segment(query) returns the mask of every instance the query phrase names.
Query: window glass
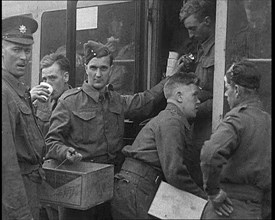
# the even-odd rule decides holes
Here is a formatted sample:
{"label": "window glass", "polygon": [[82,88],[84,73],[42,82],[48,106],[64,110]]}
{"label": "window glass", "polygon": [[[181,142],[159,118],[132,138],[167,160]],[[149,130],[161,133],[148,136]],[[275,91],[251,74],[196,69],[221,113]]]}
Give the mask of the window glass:
{"label": "window glass", "polygon": [[228,69],[232,63],[241,59],[247,59],[256,63],[257,67],[261,74],[261,79],[260,96],[267,111],[271,113],[271,0],[230,0],[228,3],[228,21],[227,30],[226,53],[226,69]]}
{"label": "window glass", "polygon": [[[136,15],[135,2],[128,2],[118,3],[113,1],[107,4],[94,6],[92,0],[90,6],[77,9],[76,52],[76,86],[81,86],[84,80],[86,80],[86,75],[83,60],[83,45],[89,40],[100,42],[108,45],[114,56],[114,65],[110,81],[116,91],[122,94],[132,94],[136,91],[135,72],[135,59],[136,55],[135,48],[135,37]],[[43,13],[42,18],[41,49],[41,58],[49,53],[57,51],[66,51],[65,42],[66,44],[66,10],[61,10],[57,11],[52,11]]]}
{"label": "window glass", "polygon": [[59,48],[62,46],[65,47],[66,39],[66,10],[56,10],[58,11],[53,11],[45,12],[42,14],[41,23],[41,36],[40,59],[41,59],[46,55],[54,52]]}
{"label": "window glass", "polygon": [[98,6],[98,19],[97,28],[91,28],[77,31],[77,37],[78,44],[82,45],[89,40],[97,41],[108,45],[114,57],[114,65],[111,77],[110,82],[114,87],[115,90],[122,94],[133,94],[135,89],[135,71],[134,67],[135,59],[135,12],[135,6],[134,2],[125,2],[127,3],[111,4]]}

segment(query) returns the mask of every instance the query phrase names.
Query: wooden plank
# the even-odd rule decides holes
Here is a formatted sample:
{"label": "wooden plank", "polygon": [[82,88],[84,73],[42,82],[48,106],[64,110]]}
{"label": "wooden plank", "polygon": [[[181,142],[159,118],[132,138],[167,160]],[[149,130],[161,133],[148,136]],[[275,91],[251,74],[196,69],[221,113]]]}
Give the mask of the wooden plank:
{"label": "wooden plank", "polygon": [[200,219],[202,213],[207,201],[199,197],[185,191],[176,188],[167,183],[162,181],[157,192],[155,197],[148,212],[151,215],[160,219]]}
{"label": "wooden plank", "polygon": [[217,3],[216,18],[220,18],[216,20],[215,43],[215,54],[214,75],[213,98],[213,102],[212,123],[212,131],[214,131],[219,124],[223,118],[224,98],[224,85],[225,63],[226,41],[227,19],[228,0],[218,0]]}

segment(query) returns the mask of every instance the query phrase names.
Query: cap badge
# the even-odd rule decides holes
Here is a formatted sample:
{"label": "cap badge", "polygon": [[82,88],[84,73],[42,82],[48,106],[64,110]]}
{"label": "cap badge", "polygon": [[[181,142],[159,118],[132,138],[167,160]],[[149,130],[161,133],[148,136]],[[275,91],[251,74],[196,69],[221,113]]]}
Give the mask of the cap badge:
{"label": "cap badge", "polygon": [[95,50],[91,49],[90,52],[91,50],[91,54],[92,52],[94,56],[98,55],[93,51]]}
{"label": "cap badge", "polygon": [[19,31],[24,34],[25,32],[26,34],[27,28],[26,30],[26,26],[22,25],[19,27]]}

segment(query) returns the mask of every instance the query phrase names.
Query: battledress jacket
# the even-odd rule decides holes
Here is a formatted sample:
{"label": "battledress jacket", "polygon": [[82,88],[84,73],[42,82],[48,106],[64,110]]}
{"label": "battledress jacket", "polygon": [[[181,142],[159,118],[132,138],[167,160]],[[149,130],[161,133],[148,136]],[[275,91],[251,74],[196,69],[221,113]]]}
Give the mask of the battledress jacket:
{"label": "battledress jacket", "polygon": [[185,116],[177,106],[172,103],[168,103],[166,109],[160,112],[159,115],[152,119],[140,132],[132,145],[128,145],[123,148],[123,154],[127,157],[133,158],[142,161],[160,171],[164,174],[165,180],[170,184],[182,190],[184,190],[206,199],[206,195],[204,192],[198,185],[193,177],[193,174],[200,172],[198,159],[196,158],[192,144],[192,136],[191,127]]}
{"label": "battledress jacket", "polygon": [[[48,102],[44,102],[44,103],[37,100],[33,103],[34,109],[35,109],[35,113],[37,120],[38,125],[42,132],[44,136],[45,137],[49,130],[50,124],[50,118],[55,107],[56,107],[58,100],[59,99],[51,99],[51,97],[46,101]],[[46,149],[46,144],[45,147],[42,152],[42,157],[46,157],[45,156],[48,151],[48,149]],[[68,85],[65,85],[65,91],[72,87]]]}
{"label": "battledress jacket", "polygon": [[40,155],[45,144],[43,136],[37,125],[30,103],[30,96],[25,85],[9,73],[2,69],[2,208],[9,217],[11,219],[30,219],[31,214],[28,200],[33,199],[27,197],[22,175],[31,173],[32,171],[37,169],[42,163]]}
{"label": "battledress jacket", "polygon": [[[48,133],[49,128],[50,124],[50,119],[52,112],[56,106],[58,101],[58,99],[51,99],[51,96],[47,101],[47,102],[42,103],[44,102],[36,101],[34,104],[35,112],[35,116],[36,114],[38,124],[44,136]],[[64,91],[68,91],[67,90],[72,88],[71,86],[67,85],[65,85],[65,87]]]}
{"label": "battledress jacket", "polygon": [[232,184],[253,186],[263,191],[267,191],[271,189],[271,117],[268,113],[264,111],[261,102],[258,98],[253,98],[238,105],[225,115],[224,119],[217,129],[212,135],[209,141],[206,141],[202,149],[201,156],[201,166],[204,178],[204,185],[208,194],[216,194],[223,183]]}
{"label": "battledress jacket", "polygon": [[203,145],[204,141],[209,139],[212,131],[212,116],[213,94],[214,65],[215,45],[215,39],[213,34],[207,40],[198,46],[198,51],[196,63],[197,64],[196,68],[195,73],[200,80],[200,85],[201,89],[198,96],[201,102],[198,108],[198,110],[195,120],[194,118],[193,136],[193,140],[194,146],[198,151],[198,155],[200,155],[200,150]]}
{"label": "battledress jacket", "polygon": [[49,131],[46,137],[46,143],[49,150],[47,157],[63,161],[66,157],[66,152],[69,146],[75,148],[77,152],[82,153],[84,161],[105,162],[110,162],[115,158],[123,146],[124,124],[124,118],[132,119],[138,115],[148,115],[152,112],[155,102],[164,98],[163,91],[163,87],[167,79],[165,79],[150,90],[132,95],[121,95],[107,87],[104,95],[100,95],[98,91],[85,82],[82,87],[66,91],[60,98],[58,103],[52,114]]}

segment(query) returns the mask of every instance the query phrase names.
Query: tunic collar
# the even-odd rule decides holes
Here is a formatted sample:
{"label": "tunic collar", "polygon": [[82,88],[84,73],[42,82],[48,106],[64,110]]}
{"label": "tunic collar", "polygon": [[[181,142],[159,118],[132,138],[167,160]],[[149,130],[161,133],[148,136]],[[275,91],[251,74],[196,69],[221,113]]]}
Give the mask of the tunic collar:
{"label": "tunic collar", "polygon": [[97,102],[101,101],[100,99],[106,100],[104,99],[110,99],[111,95],[110,91],[114,90],[111,84],[106,85],[104,89],[101,93],[90,85],[89,85],[87,81],[85,81],[82,87],[83,91],[90,97],[95,101]]}
{"label": "tunic collar", "polygon": [[200,45],[205,55],[209,53],[209,52],[213,46],[215,42],[215,38],[213,33],[209,38]]}
{"label": "tunic collar", "polygon": [[177,113],[182,119],[182,121],[186,128],[189,130],[191,129],[191,127],[186,117],[183,113],[179,108],[178,106],[177,106],[173,103],[168,102],[167,106],[166,107],[167,110],[170,110]]}
{"label": "tunic collar", "polygon": [[29,87],[25,85],[25,84],[15,77],[10,73],[3,69],[2,70],[2,79],[4,79],[15,91],[20,97],[25,97],[25,93],[29,90]]}
{"label": "tunic collar", "polygon": [[244,101],[236,106],[237,107],[245,106],[249,106],[258,108],[262,110],[264,110],[263,104],[262,103],[258,96],[253,96],[255,97],[252,97]]}

